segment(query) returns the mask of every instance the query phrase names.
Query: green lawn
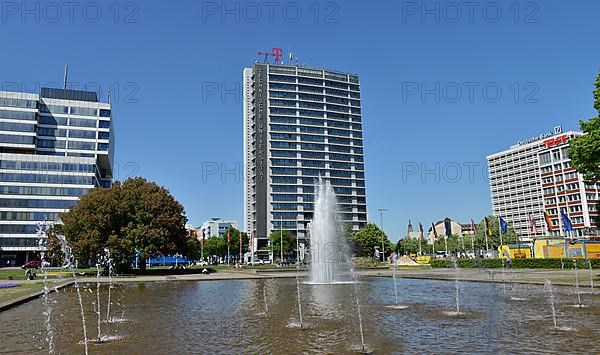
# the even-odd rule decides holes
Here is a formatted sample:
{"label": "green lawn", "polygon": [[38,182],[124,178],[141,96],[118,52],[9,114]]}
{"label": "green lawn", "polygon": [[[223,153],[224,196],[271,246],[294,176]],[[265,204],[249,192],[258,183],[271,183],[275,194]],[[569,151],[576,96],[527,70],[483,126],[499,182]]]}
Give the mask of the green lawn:
{"label": "green lawn", "polygon": [[43,282],[39,282],[31,284],[22,284],[21,286],[17,287],[4,288],[0,288],[0,303],[6,302],[19,297],[25,296],[30,294],[41,290],[43,286]]}

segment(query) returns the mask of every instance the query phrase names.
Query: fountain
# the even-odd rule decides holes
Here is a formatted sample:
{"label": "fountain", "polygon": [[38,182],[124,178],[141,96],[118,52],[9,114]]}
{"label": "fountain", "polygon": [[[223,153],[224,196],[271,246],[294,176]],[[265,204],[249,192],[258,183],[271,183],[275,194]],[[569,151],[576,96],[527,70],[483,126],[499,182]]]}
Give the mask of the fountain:
{"label": "fountain", "polygon": [[80,287],[77,279],[76,268],[76,260],[72,253],[72,249],[69,247],[65,237],[61,235],[57,235],[61,243],[61,249],[63,253],[64,257],[63,266],[64,267],[71,271],[72,275],[74,279],[74,283],[80,308],[81,319],[82,323],[83,336],[84,354],[88,355],[88,342],[86,321],[83,304],[83,300],[81,294]]}
{"label": "fountain", "polygon": [[453,256],[451,259],[455,270],[455,277],[454,281],[455,289],[455,298],[456,310],[454,311],[448,311],[442,312],[445,314],[451,316],[458,316],[464,314],[460,312],[460,308],[459,289],[460,289],[459,284],[459,271],[457,263],[456,257]]}
{"label": "fountain", "polygon": [[578,275],[577,260],[575,259],[573,259],[574,270],[575,272],[576,289],[577,299],[577,304],[573,306],[579,308],[581,308],[585,306],[581,303],[581,297],[579,285]]}
{"label": "fountain", "polygon": [[42,297],[44,309],[44,324],[46,331],[46,337],[45,339],[48,344],[48,350],[49,354],[53,354],[55,349],[54,342],[54,332],[51,323],[52,306],[49,297],[49,289],[48,284],[47,271],[45,268],[45,251],[47,240],[47,234],[48,226],[46,221],[43,224],[39,222],[37,229],[38,245],[41,251],[40,256],[41,263],[40,268],[44,276],[43,279],[43,295]]}
{"label": "fountain", "polygon": [[299,323],[300,328],[303,328],[304,323],[303,325],[302,309],[301,302],[300,285],[298,271],[297,269],[296,280],[297,298],[297,302],[299,317],[300,325]]}
{"label": "fountain", "polygon": [[398,293],[396,276],[397,266],[397,260],[393,260],[394,265],[393,280],[394,291],[395,301],[394,305],[389,305],[388,308],[395,309],[399,309],[399,310],[408,308],[408,306],[406,305],[402,305],[398,303]]}
{"label": "fountain", "polygon": [[588,258],[588,262],[590,278],[590,292],[593,298],[594,290],[593,273],[592,262],[591,264],[591,259]]}
{"label": "fountain", "polygon": [[341,269],[341,260],[346,249],[344,243],[338,239],[338,225],[336,221],[337,208],[336,203],[336,196],[334,191],[330,184],[320,179],[316,189],[314,208],[314,215],[309,227],[310,235],[311,267],[311,275],[310,284],[322,284],[345,283],[340,279]]}
{"label": "fountain", "polygon": [[555,297],[554,288],[550,280],[546,278],[544,285],[544,289],[548,292],[549,296],[549,300],[550,302],[553,321],[555,331],[557,328],[558,330],[557,324],[556,313],[555,304],[556,300]]}

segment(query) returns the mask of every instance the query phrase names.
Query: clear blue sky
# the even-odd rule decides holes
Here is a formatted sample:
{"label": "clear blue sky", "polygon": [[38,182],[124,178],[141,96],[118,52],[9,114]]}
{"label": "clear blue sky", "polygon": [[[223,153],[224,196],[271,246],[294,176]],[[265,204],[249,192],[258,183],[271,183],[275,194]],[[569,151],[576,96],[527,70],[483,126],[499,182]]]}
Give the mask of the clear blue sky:
{"label": "clear blue sky", "polygon": [[[379,223],[377,208],[388,208],[384,216],[385,228],[393,241],[405,234],[408,219],[426,226],[446,216],[465,222],[492,212],[484,157],[561,123],[564,129],[577,129],[579,120],[593,115],[591,90],[600,66],[598,39],[600,1],[547,1],[493,2],[481,1],[471,10],[460,2],[417,2],[368,1],[276,2],[271,17],[266,2],[228,2],[225,10],[220,2],[170,1],[106,2],[81,2],[71,10],[64,5],[59,9],[41,2],[3,3],[0,12],[2,36],[1,80],[3,89],[37,91],[37,85],[63,81],[63,64],[70,64],[69,81],[101,87],[104,101],[107,89],[112,88],[116,131],[116,176],[142,175],[168,188],[184,205],[191,223],[197,224],[214,215],[243,222],[241,77],[243,67],[253,64],[257,52],[280,47],[298,54],[300,63],[356,73],[361,77],[366,161],[367,198],[370,220]],[[203,171],[216,165],[240,172],[205,176]],[[469,179],[469,165],[474,167],[474,175]],[[413,176],[406,169],[419,168]],[[423,168],[435,171],[425,175]],[[422,89],[430,90],[423,98]]]}

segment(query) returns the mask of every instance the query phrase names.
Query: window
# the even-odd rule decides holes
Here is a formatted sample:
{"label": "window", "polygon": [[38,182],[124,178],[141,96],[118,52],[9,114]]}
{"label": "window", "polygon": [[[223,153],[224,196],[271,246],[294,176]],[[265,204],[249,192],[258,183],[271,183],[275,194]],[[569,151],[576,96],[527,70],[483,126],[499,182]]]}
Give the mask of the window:
{"label": "window", "polygon": [[70,126],[85,127],[97,127],[97,121],[94,119],[86,119],[74,118],[70,118],[69,123]]}
{"label": "window", "polygon": [[95,150],[95,142],[91,142],[73,141],[69,141],[68,144],[68,149],[85,150]]}
{"label": "window", "polygon": [[8,131],[27,132],[34,132],[34,125],[32,124],[22,123],[4,122],[0,122],[0,130]]}
{"label": "window", "polygon": [[71,107],[71,108],[71,114],[76,115],[95,116],[97,116],[97,110],[94,108],[73,107]]}
{"label": "window", "polygon": [[111,115],[111,111],[106,109],[100,109],[100,117],[110,117]]}
{"label": "window", "polygon": [[102,131],[98,132],[98,139],[104,139],[108,140],[110,135],[109,132],[105,132]]}
{"label": "window", "polygon": [[63,117],[44,116],[40,116],[39,118],[39,122],[40,124],[53,125],[61,125],[66,126],[67,124],[67,118]]}
{"label": "window", "polygon": [[69,114],[68,107],[64,106],[54,105],[50,105],[42,104],[40,107],[40,112],[49,113],[64,114]]}
{"label": "window", "polygon": [[38,101],[21,99],[11,98],[6,98],[2,97],[1,99],[0,97],[0,106],[8,107],[29,108],[36,108],[37,102]]}
{"label": "window", "polygon": [[99,123],[99,128],[110,128],[110,121],[106,121],[100,120]]}
{"label": "window", "polygon": [[69,130],[69,137],[74,138],[80,138],[95,139],[96,137],[96,131],[75,130]]}
{"label": "window", "polygon": [[13,135],[0,134],[0,143],[24,144],[34,144],[34,138],[33,136]]}
{"label": "window", "polygon": [[[0,118],[7,119],[29,120],[35,120],[36,116],[34,112],[32,112],[14,111],[8,110],[0,110]],[[0,100],[2,100],[1,97]]]}

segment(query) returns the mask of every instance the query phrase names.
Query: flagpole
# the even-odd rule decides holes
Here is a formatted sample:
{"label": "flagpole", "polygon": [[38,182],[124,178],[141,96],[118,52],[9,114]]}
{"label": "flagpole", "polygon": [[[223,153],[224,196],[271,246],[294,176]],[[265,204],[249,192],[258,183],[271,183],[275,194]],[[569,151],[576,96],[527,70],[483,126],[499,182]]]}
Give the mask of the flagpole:
{"label": "flagpole", "polygon": [[201,260],[204,261],[203,251],[204,247],[204,241],[205,237],[204,230],[202,230],[202,234],[201,251]]}
{"label": "flagpole", "polygon": [[484,233],[485,237],[486,251],[486,255],[489,251],[488,235],[489,233],[487,232],[491,231],[489,228],[487,220],[487,217],[484,217],[485,227],[485,231]]}
{"label": "flagpole", "polygon": [[503,247],[503,239],[502,237],[503,233],[500,221],[501,217],[499,215],[498,217],[499,230],[500,242],[500,248],[501,252],[503,250],[502,245]]}

